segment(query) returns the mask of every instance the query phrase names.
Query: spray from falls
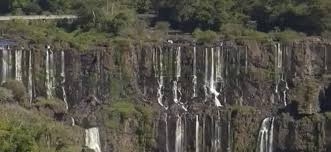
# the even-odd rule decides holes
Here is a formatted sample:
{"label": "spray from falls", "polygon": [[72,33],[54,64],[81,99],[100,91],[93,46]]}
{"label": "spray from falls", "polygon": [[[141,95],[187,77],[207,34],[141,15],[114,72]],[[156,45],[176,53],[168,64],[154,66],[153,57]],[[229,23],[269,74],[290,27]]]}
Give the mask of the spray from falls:
{"label": "spray from falls", "polygon": [[197,114],[196,116],[195,131],[195,152],[199,152],[199,117]]}
{"label": "spray from falls", "polygon": [[101,152],[100,141],[99,133],[99,129],[96,127],[88,129],[85,130],[85,143],[87,147],[95,151],[96,152]]}
{"label": "spray from falls", "polygon": [[62,78],[61,86],[62,90],[62,94],[63,100],[65,104],[67,111],[69,108],[67,100],[67,97],[65,89],[65,84],[66,80],[65,75],[65,56],[64,51],[61,51],[61,74],[60,74]]}
{"label": "spray from falls", "polygon": [[184,150],[183,146],[184,140],[183,141],[184,137],[184,130],[182,124],[182,120],[180,116],[178,114],[177,116],[176,127],[176,131],[175,146],[175,152],[183,152]]}
{"label": "spray from falls", "polygon": [[18,81],[22,81],[22,50],[16,50],[15,53],[15,79]]}
{"label": "spray from falls", "polygon": [[260,144],[256,147],[258,147],[257,152],[273,152],[273,139],[274,117],[270,118],[269,116],[269,118],[265,118],[262,123],[261,126],[259,133],[258,140],[258,144]]}

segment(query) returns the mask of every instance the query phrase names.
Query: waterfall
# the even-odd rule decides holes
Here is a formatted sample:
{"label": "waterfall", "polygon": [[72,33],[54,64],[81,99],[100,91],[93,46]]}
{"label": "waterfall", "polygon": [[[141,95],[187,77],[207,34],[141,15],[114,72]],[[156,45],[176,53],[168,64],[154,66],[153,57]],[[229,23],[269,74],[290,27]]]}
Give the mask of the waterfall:
{"label": "waterfall", "polygon": [[182,124],[182,120],[180,116],[178,115],[177,114],[176,129],[175,145],[175,152],[183,152],[184,149],[183,146],[184,132]]}
{"label": "waterfall", "polygon": [[31,105],[33,97],[33,92],[32,88],[33,90],[32,75],[33,75],[32,68],[32,52],[30,49],[29,53],[29,57],[28,70],[28,85],[27,89],[28,87],[29,101]]}
{"label": "waterfall", "polygon": [[181,75],[181,47],[178,47],[177,55],[176,59],[176,63],[177,69],[176,67],[177,73],[176,71],[177,76],[176,74],[177,82],[178,80]]}
{"label": "waterfall", "polygon": [[275,52],[275,69],[274,67],[275,73],[275,92],[277,95],[278,91],[278,69],[277,71],[278,63],[278,58],[279,60],[278,55],[278,44],[274,44],[276,45],[274,46],[276,51]]}
{"label": "waterfall", "polygon": [[219,100],[218,99],[219,91],[218,93],[215,86],[214,77],[215,79],[214,68],[214,48],[211,48],[211,59],[212,57],[211,62],[212,62],[211,67],[210,85],[210,91],[213,95],[214,93],[214,100],[215,104],[217,107],[221,107],[223,105],[221,105]]}
{"label": "waterfall", "polygon": [[164,83],[163,68],[163,53],[161,47],[160,49],[160,53],[159,68],[159,74],[158,87],[157,94],[158,102],[160,106],[165,108],[166,109],[168,108],[165,106],[164,105],[162,102],[163,95],[162,90]]}
{"label": "waterfall", "polygon": [[245,73],[249,72],[248,71],[248,49],[246,45],[245,50]]}
{"label": "waterfall", "polygon": [[280,43],[277,43],[278,59],[277,58],[278,68],[282,68],[282,52],[281,48]]}
{"label": "waterfall", "polygon": [[180,92],[180,90],[179,90],[177,85],[178,83],[178,81],[181,75],[181,66],[180,53],[181,49],[182,48],[178,47],[176,59],[176,77],[173,83],[173,90],[174,98],[174,102],[177,103],[179,102],[178,96],[178,92]]}
{"label": "waterfall", "polygon": [[22,81],[22,51],[20,50],[16,50],[15,53],[15,79],[18,81]]}
{"label": "waterfall", "polygon": [[12,50],[9,49],[8,52],[8,59],[7,63],[8,61],[7,67],[8,65],[7,70],[8,68],[7,73],[7,79],[12,79],[13,77],[12,78],[13,66],[12,68],[13,64]]}
{"label": "waterfall", "polygon": [[205,98],[205,102],[207,101],[208,93],[208,86],[207,88],[208,82],[208,50],[206,47],[205,52],[205,67],[204,80],[205,78],[204,82],[204,86]]}
{"label": "waterfall", "polygon": [[66,80],[65,75],[65,56],[64,51],[61,51],[61,74],[60,74],[62,78],[61,86],[62,90],[62,94],[63,100],[65,104],[67,110],[69,109],[68,102],[67,103],[67,98],[65,88],[65,84]]}
{"label": "waterfall", "polygon": [[85,143],[87,147],[95,151],[96,152],[101,152],[100,143],[99,133],[99,129],[96,127],[88,129],[85,130],[86,137],[85,135]]}
{"label": "waterfall", "polygon": [[73,117],[71,117],[72,126],[75,126],[75,121]]}
{"label": "waterfall", "polygon": [[193,83],[193,95],[192,99],[193,98],[197,96],[196,92],[197,82],[196,67],[197,66],[196,63],[196,46],[194,46],[193,51],[194,55],[193,53],[193,81],[192,79]]}
{"label": "waterfall", "polygon": [[221,73],[222,69],[221,56],[221,50],[219,46],[217,49],[217,57],[216,72],[216,80],[217,82],[221,82],[222,80],[222,71]]}
{"label": "waterfall", "polygon": [[227,133],[228,138],[227,141],[228,139],[227,143],[228,141],[227,146],[227,152],[231,152],[231,112],[229,112],[228,115]]}
{"label": "waterfall", "polygon": [[328,68],[327,63],[327,49],[325,45],[324,47],[324,66],[325,72],[326,72]]}
{"label": "waterfall", "polygon": [[258,144],[259,144],[257,152],[272,152],[273,150],[273,132],[274,118],[272,117],[273,118],[267,117],[269,118],[265,118],[262,123],[261,126],[259,133],[258,140]]}
{"label": "waterfall", "polygon": [[213,143],[213,150],[214,152],[218,152],[221,148],[221,132],[222,132],[220,124],[220,119],[219,121],[220,115],[218,111],[218,117],[215,123],[214,124],[214,128]]}
{"label": "waterfall", "polygon": [[7,78],[8,65],[7,61],[8,55],[8,50],[5,49],[5,47],[2,51],[2,83],[6,82]]}
{"label": "waterfall", "polygon": [[51,89],[50,70],[50,60],[49,62],[50,57],[49,52],[50,46],[47,46],[46,53],[46,59],[45,63],[46,71],[46,85],[45,83],[46,88],[46,92],[47,98],[50,98],[52,95]]}
{"label": "waterfall", "polygon": [[166,140],[166,145],[165,143],[166,148],[166,152],[169,152],[169,142],[168,127],[168,116],[166,112],[165,114],[165,121],[166,127],[165,125],[166,138],[165,136]]}
{"label": "waterfall", "polygon": [[199,152],[199,117],[197,114],[196,116],[195,131],[195,152]]}

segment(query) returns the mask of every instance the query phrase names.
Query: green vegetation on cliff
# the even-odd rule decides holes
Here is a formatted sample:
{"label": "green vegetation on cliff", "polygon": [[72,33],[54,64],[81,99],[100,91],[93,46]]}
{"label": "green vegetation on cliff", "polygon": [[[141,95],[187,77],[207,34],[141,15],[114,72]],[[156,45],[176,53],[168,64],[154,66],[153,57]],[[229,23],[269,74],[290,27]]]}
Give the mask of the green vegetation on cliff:
{"label": "green vegetation on cliff", "polygon": [[20,152],[25,152],[29,151],[33,152],[40,151],[48,151],[52,152],[59,151],[80,151],[83,144],[83,130],[78,127],[71,127],[63,125],[62,123],[56,122],[51,118],[32,110],[28,110],[18,105],[12,104],[2,104],[0,107],[0,114],[2,115],[0,118],[0,152],[11,152],[15,151]]}
{"label": "green vegetation on cliff", "polygon": [[[331,5],[329,0],[273,0],[269,1],[261,0],[206,0],[202,1],[194,0],[184,0],[180,1],[172,0],[126,0],[122,1],[114,0],[83,0],[79,1],[71,0],[5,0],[0,2],[0,14],[75,14],[79,15],[79,19],[70,24],[62,24],[57,26],[65,29],[60,35],[65,35],[66,31],[70,35],[74,35],[75,39],[70,39],[70,42],[75,42],[75,44],[81,44],[95,37],[88,37],[97,33],[103,33],[109,37],[123,37],[127,39],[142,40],[156,40],[152,36],[161,37],[166,36],[168,27],[190,33],[194,33],[195,38],[206,43],[216,38],[235,39],[279,40],[279,41],[296,39],[306,35],[330,37],[331,23],[330,17]],[[151,21],[161,21],[163,24],[154,23],[150,24],[141,23],[142,16],[147,14],[152,14],[156,17]],[[58,33],[52,28],[48,28],[53,32]],[[159,32],[153,33],[156,31],[166,31],[166,33]],[[155,28],[151,30],[150,26],[155,26]],[[97,37],[99,41],[104,37]]]}

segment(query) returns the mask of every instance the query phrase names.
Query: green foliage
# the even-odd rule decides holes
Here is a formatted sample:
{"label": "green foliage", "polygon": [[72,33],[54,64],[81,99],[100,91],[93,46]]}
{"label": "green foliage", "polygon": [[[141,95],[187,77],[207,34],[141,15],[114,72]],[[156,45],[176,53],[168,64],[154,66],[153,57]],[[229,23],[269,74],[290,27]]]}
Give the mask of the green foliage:
{"label": "green foliage", "polygon": [[64,102],[59,99],[54,98],[50,99],[47,99],[45,98],[40,97],[35,100],[34,106],[38,107],[47,108],[54,110],[54,112],[59,113],[64,113],[66,112],[66,108]]}
{"label": "green foliage", "polygon": [[155,24],[155,28],[161,31],[168,32],[170,27],[170,24],[168,22],[160,21],[162,22],[158,22]]}
{"label": "green foliage", "polygon": [[217,33],[213,31],[207,30],[208,31],[203,31],[199,29],[197,29],[193,32],[193,36],[197,41],[199,43],[210,43],[214,42],[217,38]]}
{"label": "green foliage", "polygon": [[229,24],[225,24],[220,28],[220,32],[225,36],[226,39],[234,40],[232,39],[247,40],[252,40],[263,41],[267,41],[271,38],[265,33],[259,32],[253,29],[251,29],[247,28],[240,24],[236,24],[228,23]]}
{"label": "green foliage", "polygon": [[83,130],[75,127],[64,126],[62,123],[58,123],[51,120],[51,118],[43,116],[43,115],[29,111],[17,105],[2,104],[0,108],[0,113],[3,117],[0,117],[0,151],[5,152],[11,152],[15,151],[20,152],[25,152],[32,151],[30,152],[47,151],[53,152],[58,151],[80,151],[81,147],[83,143]]}
{"label": "green foliage", "polygon": [[313,110],[316,108],[316,105],[318,101],[319,90],[318,89],[318,84],[316,80],[311,79],[307,79],[302,82],[292,91],[290,96],[292,101],[293,102],[298,105],[297,109],[299,114],[310,114],[314,112]]}
{"label": "green foliage", "polygon": [[14,101],[14,96],[11,90],[1,87],[0,88],[0,101],[1,103],[12,102]]}
{"label": "green foliage", "polygon": [[292,30],[284,30],[286,31],[278,32],[272,32],[271,34],[274,38],[274,40],[282,42],[287,42],[295,40],[299,40],[305,37],[306,35],[303,33],[299,33]]}
{"label": "green foliage", "polygon": [[1,86],[10,90],[11,90],[14,96],[14,99],[19,102],[24,104],[27,100],[27,95],[25,87],[23,83],[15,80],[10,80],[6,82]]}

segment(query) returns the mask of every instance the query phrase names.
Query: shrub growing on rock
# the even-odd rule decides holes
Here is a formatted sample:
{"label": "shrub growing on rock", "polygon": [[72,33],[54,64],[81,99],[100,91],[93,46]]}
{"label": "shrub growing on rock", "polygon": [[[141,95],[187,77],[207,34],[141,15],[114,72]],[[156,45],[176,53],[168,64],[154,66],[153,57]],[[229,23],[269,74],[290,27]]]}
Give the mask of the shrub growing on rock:
{"label": "shrub growing on rock", "polygon": [[11,102],[15,101],[14,100],[14,96],[11,90],[1,87],[0,88],[0,103]]}
{"label": "shrub growing on rock", "polygon": [[14,97],[14,101],[15,100],[20,103],[24,103],[23,104],[27,101],[27,95],[25,87],[22,82],[21,82],[14,80],[10,80],[6,82],[1,86],[10,90],[11,90]]}

